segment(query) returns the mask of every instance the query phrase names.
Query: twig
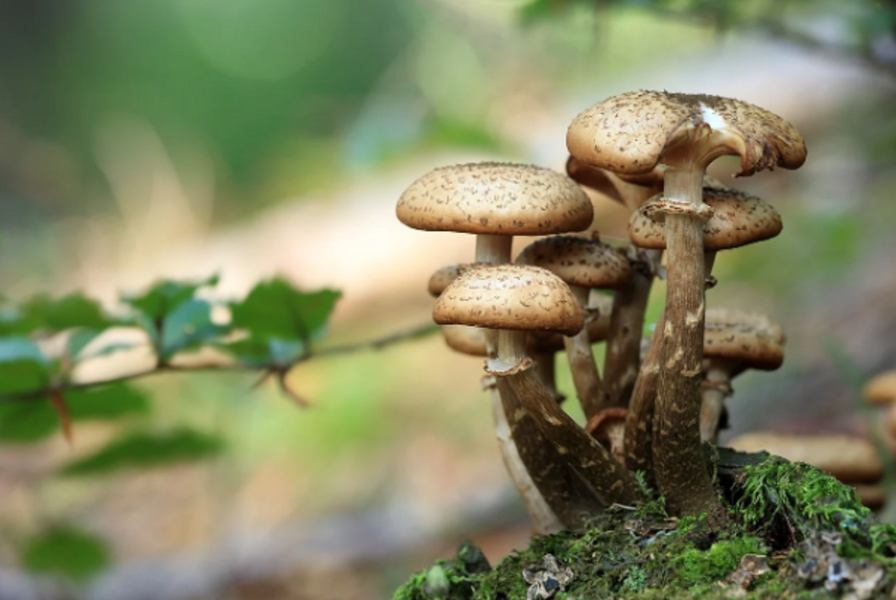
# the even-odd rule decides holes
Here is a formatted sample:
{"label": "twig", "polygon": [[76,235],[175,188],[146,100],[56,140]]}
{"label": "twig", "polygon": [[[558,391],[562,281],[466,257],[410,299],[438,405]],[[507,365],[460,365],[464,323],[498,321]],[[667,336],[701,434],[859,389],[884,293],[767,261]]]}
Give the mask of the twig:
{"label": "twig", "polygon": [[[265,367],[252,366],[234,361],[228,362],[211,362],[182,366],[165,363],[143,370],[107,378],[80,382],[63,381],[55,382],[40,389],[0,394],[0,404],[19,401],[42,400],[52,395],[129,381],[164,373],[264,371],[260,384],[272,373],[284,373],[299,364],[314,358],[322,358],[372,350],[378,350],[407,341],[425,337],[438,331],[438,326],[428,323],[413,328],[370,340],[328,347],[317,351],[309,351],[290,364]],[[299,403],[300,399],[293,390],[283,390]]]}

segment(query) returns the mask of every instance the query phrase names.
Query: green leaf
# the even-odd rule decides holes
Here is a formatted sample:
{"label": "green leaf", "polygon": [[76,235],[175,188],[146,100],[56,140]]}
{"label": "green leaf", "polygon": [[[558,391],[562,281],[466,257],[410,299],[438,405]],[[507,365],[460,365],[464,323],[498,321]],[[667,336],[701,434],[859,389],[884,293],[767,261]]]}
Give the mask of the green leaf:
{"label": "green leaf", "polygon": [[279,278],[257,284],[243,301],[231,305],[232,327],[246,331],[247,338],[228,345],[228,349],[242,361],[253,366],[272,365],[288,365],[299,359],[307,350],[308,344],[323,333],[336,302],[340,296],[340,292],[326,289],[313,292],[304,292],[293,287],[286,281]]}
{"label": "green leaf", "polygon": [[27,338],[21,337],[0,338],[0,394],[10,394],[42,389],[46,386],[50,376],[49,367],[45,358],[36,344]]}
{"label": "green leaf", "polygon": [[112,441],[94,454],[70,463],[62,469],[61,473],[65,475],[100,475],[127,469],[142,469],[182,462],[210,458],[220,453],[225,446],[222,438],[182,427],[167,433],[149,433],[141,432],[131,433]]}
{"label": "green leaf", "polygon": [[51,573],[65,575],[73,580],[84,581],[97,574],[110,564],[110,551],[102,540],[86,532],[69,525],[60,525],[25,540],[20,551],[21,562],[27,571],[34,573]]}
{"label": "green leaf", "polygon": [[30,299],[23,304],[22,308],[38,325],[38,329],[45,329],[53,331],[60,331],[81,327],[100,331],[119,322],[107,316],[99,304],[94,300],[85,297],[80,293],[74,293],[58,299],[53,299],[46,295],[39,295]]}
{"label": "green leaf", "polygon": [[[140,415],[149,413],[150,404],[146,395],[126,383],[116,383],[111,385],[68,391],[63,395],[72,421],[86,421],[90,420],[109,421],[131,415]],[[47,399],[25,401],[0,404],[0,442],[13,443],[34,443],[57,433],[59,426],[59,418]]]}
{"label": "green leaf", "polygon": [[132,386],[122,382],[103,386],[93,387],[65,392],[64,396],[67,402],[71,418],[76,421],[95,420],[106,421],[113,420],[127,416],[149,414],[150,405],[147,395]]}
{"label": "green leaf", "polygon": [[39,441],[53,435],[58,429],[59,423],[56,414],[46,399],[0,404],[0,442],[9,443],[31,443]]}
{"label": "green leaf", "polygon": [[162,327],[161,356],[162,360],[168,360],[177,352],[193,349],[216,340],[228,331],[228,328],[212,322],[211,317],[212,306],[204,300],[189,299],[165,316]]}
{"label": "green leaf", "polygon": [[203,287],[215,286],[220,278],[216,274],[206,279],[195,282],[164,280],[157,283],[143,294],[135,297],[124,297],[123,301],[140,311],[153,322],[159,322],[167,315],[176,309],[184,302],[192,298],[197,290]]}

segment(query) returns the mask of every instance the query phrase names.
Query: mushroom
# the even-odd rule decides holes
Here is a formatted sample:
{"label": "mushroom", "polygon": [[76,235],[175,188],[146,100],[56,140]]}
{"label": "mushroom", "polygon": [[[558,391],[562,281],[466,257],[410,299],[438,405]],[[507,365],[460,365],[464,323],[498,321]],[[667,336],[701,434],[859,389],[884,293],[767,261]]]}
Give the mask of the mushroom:
{"label": "mushroom", "polygon": [[733,393],[730,384],[731,379],[747,369],[772,370],[779,368],[783,361],[784,332],[779,325],[764,315],[741,312],[736,310],[715,308],[707,310],[703,354],[704,376],[702,384],[702,400],[700,416],[701,440],[717,443],[719,424],[724,408],[725,399]]}
{"label": "mushroom", "polygon": [[[540,235],[585,230],[593,219],[593,208],[586,194],[564,175],[537,166],[486,162],[438,168],[416,180],[400,197],[395,210],[399,220],[410,227],[431,231],[452,231],[476,234],[475,262],[498,264],[510,262],[513,235]],[[542,518],[552,510],[544,505],[543,491],[557,486],[556,475],[548,467],[558,461],[551,448],[531,419],[519,418],[509,424],[505,411],[509,405],[513,414],[520,407],[513,396],[498,404],[493,396],[493,409],[502,457],[507,466],[521,459],[525,466],[508,467],[515,486],[526,504],[537,532],[546,533],[556,528],[554,520]],[[486,344],[490,354],[495,354],[495,335],[486,335]],[[523,451],[522,445],[546,449],[542,452]],[[502,433],[510,427],[513,449]]]}
{"label": "mushroom", "polygon": [[747,452],[765,451],[782,457],[792,462],[804,462],[827,472],[842,482],[855,487],[863,501],[870,507],[880,507],[883,503],[882,490],[878,484],[883,476],[883,466],[874,448],[867,440],[853,436],[838,434],[791,434],[760,432],[755,432],[741,435],[731,440],[730,445],[734,449]]}
{"label": "mushroom", "polygon": [[[433,309],[433,321],[442,324],[461,324],[498,329],[497,351],[487,363],[487,370],[495,376],[512,431],[520,411],[513,409],[514,400],[526,408],[522,415],[530,417],[556,450],[563,463],[554,467],[571,467],[570,487],[542,490],[546,500],[567,527],[580,527],[584,524],[582,510],[592,511],[614,503],[630,504],[638,498],[633,476],[614,460],[604,448],[569,417],[556,403],[548,391],[533,372],[533,362],[526,352],[526,336],[528,331],[554,331],[573,336],[584,326],[584,312],[565,283],[550,272],[540,268],[526,265],[495,265],[472,268],[456,279],[440,296]],[[579,506],[569,500],[570,488],[583,487],[591,493],[590,506],[580,506],[588,497],[576,492]],[[519,446],[520,452],[539,449]]]}
{"label": "mushroom", "polygon": [[653,463],[659,490],[666,498],[667,506],[676,514],[722,513],[708,470],[697,466],[705,464],[699,432],[699,380],[701,369],[704,314],[704,268],[702,223],[713,213],[701,200],[705,167],[721,155],[739,155],[742,163],[738,175],[750,175],[759,170],[776,167],[797,168],[806,160],[805,143],[793,127],[778,116],[751,104],[715,96],[642,91],[618,95],[581,112],[573,121],[567,132],[567,147],[572,155],[586,163],[619,173],[635,175],[652,172],[659,164],[665,165],[663,210],[667,213],[665,224],[667,241],[667,295],[661,361],[653,423]]}
{"label": "mushroom", "polygon": [[[631,270],[628,262],[621,253],[596,239],[588,239],[570,236],[553,236],[536,241],[525,248],[516,259],[517,263],[537,266],[549,270],[570,286],[571,291],[583,308],[588,305],[590,289],[612,289],[620,287],[631,277]],[[575,335],[563,338],[578,398],[587,419],[594,417],[605,404],[604,393],[593,355],[588,329],[584,328]]]}

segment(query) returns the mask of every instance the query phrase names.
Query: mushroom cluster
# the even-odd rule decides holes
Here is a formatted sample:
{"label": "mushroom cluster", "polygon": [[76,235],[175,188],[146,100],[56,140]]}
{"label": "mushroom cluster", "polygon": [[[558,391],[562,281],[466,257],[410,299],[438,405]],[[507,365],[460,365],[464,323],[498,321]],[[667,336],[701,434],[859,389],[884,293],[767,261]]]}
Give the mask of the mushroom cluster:
{"label": "mushroom cluster", "polygon": [[[769,204],[704,176],[705,167],[722,155],[740,156],[740,176],[775,167],[798,168],[806,158],[805,143],[784,119],[748,103],[712,96],[643,91],[618,95],[583,111],[569,125],[567,175],[531,165],[481,163],[439,168],[416,180],[401,196],[396,211],[401,222],[418,229],[476,234],[474,262],[440,268],[430,280],[429,290],[436,298],[434,320],[445,326],[446,339],[455,350],[486,357],[485,387],[492,391],[495,426],[503,458],[539,533],[582,528],[593,513],[614,504],[632,505],[642,501],[645,488],[635,476],[636,471],[666,499],[666,507],[677,516],[707,513],[725,517],[701,445],[715,442],[733,377],[748,368],[775,369],[783,358],[781,328],[765,317],[731,310],[706,310],[705,290],[715,284],[711,271],[716,252],[768,239],[781,231],[781,218]],[[569,235],[592,227],[593,208],[584,188],[591,188],[620,202],[630,211],[630,245],[614,248],[596,238]],[[581,426],[565,412],[554,384],[554,354],[565,349],[577,395],[588,422]],[[647,302],[654,279],[665,274],[667,282],[666,306],[649,342],[642,339]],[[513,236],[546,236],[512,256]],[[599,370],[591,349],[595,342],[606,342],[605,362]]]}

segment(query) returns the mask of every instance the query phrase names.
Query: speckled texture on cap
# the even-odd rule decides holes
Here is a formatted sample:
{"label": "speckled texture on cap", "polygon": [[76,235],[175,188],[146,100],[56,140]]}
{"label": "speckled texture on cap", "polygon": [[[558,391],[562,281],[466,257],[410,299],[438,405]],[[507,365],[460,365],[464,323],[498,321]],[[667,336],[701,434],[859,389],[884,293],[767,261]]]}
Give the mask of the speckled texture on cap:
{"label": "speckled texture on cap", "polygon": [[861,438],[838,434],[788,434],[764,432],[756,432],[741,435],[731,440],[730,447],[737,450],[748,452],[766,451],[783,457],[793,462],[804,462],[823,470],[845,483],[874,483],[883,476],[883,466],[873,446],[867,441]]}
{"label": "speckled texture on cap", "polygon": [[461,263],[443,266],[435,272],[431,276],[427,284],[427,290],[430,295],[437,298],[444,290],[452,282],[462,273],[468,268],[479,263]]}
{"label": "speckled texture on cap", "polygon": [[781,326],[764,315],[723,308],[710,308],[706,312],[703,355],[704,359],[719,358],[741,363],[741,367],[764,370],[775,370],[782,364],[784,356],[783,347],[786,337]]}
{"label": "speckled texture on cap", "polygon": [[[708,251],[716,251],[734,248],[769,239],[778,235],[782,229],[781,215],[770,204],[759,198],[731,188],[703,186],[703,201],[713,209],[713,215],[703,224],[704,238],[704,249]],[[665,228],[660,215],[651,215],[654,200],[642,204],[638,211],[633,212],[629,220],[629,235],[632,243],[642,248],[657,249],[666,249]]]}
{"label": "speckled texture on cap", "polygon": [[516,259],[517,263],[537,266],[549,270],[570,285],[594,288],[619,288],[631,278],[631,266],[623,254],[610,246],[599,241],[571,236],[551,236],[537,241],[527,246]]}
{"label": "speckled texture on cap", "polygon": [[566,284],[550,272],[536,267],[521,265],[487,265],[470,268],[445,289],[434,305],[433,318],[436,323],[470,325],[499,329],[545,331],[556,331],[572,336],[583,328],[585,314]]}
{"label": "speckled texture on cap", "polygon": [[593,220],[593,209],[587,194],[565,175],[548,169],[529,165],[497,163],[474,163],[439,168],[418,179],[402,195],[398,202],[396,212],[400,221],[413,228],[434,231],[449,231],[479,234],[529,235],[543,235],[586,230]]}
{"label": "speckled texture on cap", "polygon": [[575,117],[567,131],[567,146],[571,154],[584,162],[619,173],[636,174],[649,172],[672,150],[699,139],[711,132],[715,147],[702,151],[708,162],[724,154],[741,155],[741,167],[737,175],[751,175],[757,171],[777,167],[795,169],[802,165],[806,156],[806,148],[802,137],[787,121],[762,108],[738,100],[702,94],[686,94],[652,91],[636,91],[612,97],[585,110]]}

